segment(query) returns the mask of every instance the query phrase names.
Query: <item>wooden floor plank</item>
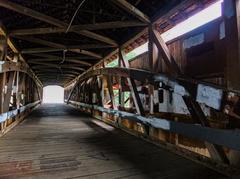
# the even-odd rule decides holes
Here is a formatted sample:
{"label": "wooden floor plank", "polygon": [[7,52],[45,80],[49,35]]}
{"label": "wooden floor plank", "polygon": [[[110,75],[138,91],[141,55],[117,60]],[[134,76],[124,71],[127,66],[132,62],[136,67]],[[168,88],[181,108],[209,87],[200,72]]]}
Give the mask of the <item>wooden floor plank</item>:
{"label": "wooden floor plank", "polygon": [[207,168],[144,141],[89,117],[81,113],[75,109],[63,104],[44,104],[30,115],[26,121],[15,128],[6,135],[0,138],[0,178],[53,178],[100,178],[104,179],[113,178],[164,178],[168,179],[183,178],[209,178],[213,179],[223,178],[225,177]]}

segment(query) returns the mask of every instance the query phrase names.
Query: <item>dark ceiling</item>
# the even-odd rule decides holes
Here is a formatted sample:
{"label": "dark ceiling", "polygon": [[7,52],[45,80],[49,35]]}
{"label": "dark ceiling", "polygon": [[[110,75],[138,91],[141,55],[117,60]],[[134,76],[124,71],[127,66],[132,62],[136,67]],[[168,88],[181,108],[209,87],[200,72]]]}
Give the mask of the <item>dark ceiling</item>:
{"label": "dark ceiling", "polygon": [[[44,84],[50,84],[50,83],[63,85],[64,83],[68,82],[81,73],[89,68],[120,45],[128,40],[148,25],[148,22],[144,22],[133,14],[128,11],[120,5],[114,0],[85,0],[76,15],[71,26],[76,28],[76,29],[65,32],[75,12],[79,5],[84,0],[59,0],[55,1],[43,0],[0,0],[0,15],[1,23],[5,26],[6,30],[22,55]],[[144,14],[149,17],[150,20],[181,2],[181,0],[128,0],[127,2],[138,9]],[[101,23],[107,23],[109,24],[101,26]],[[53,32],[49,31],[52,29],[56,31]],[[122,22],[124,26],[119,26]],[[96,29],[96,24],[100,24]],[[47,33],[45,29],[50,29]],[[52,20],[49,23],[48,19]],[[57,27],[60,31],[56,30]]]}

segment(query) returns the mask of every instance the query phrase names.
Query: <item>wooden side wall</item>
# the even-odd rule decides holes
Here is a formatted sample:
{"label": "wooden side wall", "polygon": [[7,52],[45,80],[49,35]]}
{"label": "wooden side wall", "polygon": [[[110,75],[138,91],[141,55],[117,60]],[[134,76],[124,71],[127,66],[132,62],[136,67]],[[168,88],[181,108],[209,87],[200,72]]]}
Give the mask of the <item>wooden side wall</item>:
{"label": "wooden side wall", "polygon": [[[173,40],[167,43],[171,53],[172,54],[181,70],[181,72],[189,76],[200,79],[204,79],[208,81],[223,85],[225,84],[224,80],[225,63],[226,59],[225,36],[225,24],[223,18],[220,18],[188,33]],[[133,59],[130,63],[130,67],[135,68],[149,70],[149,62],[148,53],[145,53]],[[155,67],[157,70],[157,72],[168,72],[167,66],[163,63],[157,63]]]}

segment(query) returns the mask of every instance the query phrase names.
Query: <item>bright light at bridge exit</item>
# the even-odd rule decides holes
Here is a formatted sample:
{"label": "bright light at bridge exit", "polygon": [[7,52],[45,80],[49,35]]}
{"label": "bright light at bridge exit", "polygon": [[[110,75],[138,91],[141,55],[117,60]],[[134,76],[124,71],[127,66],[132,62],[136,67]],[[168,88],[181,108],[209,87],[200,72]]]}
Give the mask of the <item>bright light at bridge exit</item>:
{"label": "bright light at bridge exit", "polygon": [[64,88],[61,87],[56,85],[50,85],[52,86],[47,86],[43,88],[43,103],[63,103],[64,101]]}

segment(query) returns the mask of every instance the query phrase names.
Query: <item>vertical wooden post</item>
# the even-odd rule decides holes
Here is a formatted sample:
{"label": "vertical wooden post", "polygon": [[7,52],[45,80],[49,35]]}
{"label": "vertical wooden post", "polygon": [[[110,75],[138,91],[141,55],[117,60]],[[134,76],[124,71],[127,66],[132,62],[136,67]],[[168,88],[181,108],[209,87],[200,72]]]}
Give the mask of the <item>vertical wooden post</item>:
{"label": "vertical wooden post", "polygon": [[149,40],[148,45],[149,62],[149,67],[150,69],[148,70],[153,71],[153,44],[154,46],[153,40],[152,25],[149,25],[148,30],[148,36]]}
{"label": "vertical wooden post", "polygon": [[[148,46],[149,58],[149,63],[150,71],[154,71],[154,60],[153,51],[154,47],[153,38],[153,34],[152,25],[149,25],[148,32],[149,42]],[[154,113],[154,99],[153,101],[154,95],[154,88],[153,86],[149,84],[148,87],[149,91],[148,89],[149,97],[149,113],[152,114]]]}
{"label": "vertical wooden post", "polygon": [[4,86],[5,81],[4,83],[5,79],[5,75],[4,74],[0,74],[0,115],[3,111],[3,103],[4,99],[3,101],[4,94],[3,96],[4,92],[4,88],[5,84]]}
{"label": "vertical wooden post", "polygon": [[[0,115],[3,111],[3,109],[4,95],[5,81],[6,77],[6,73],[1,73],[0,76]],[[4,61],[6,60],[7,48],[7,40],[6,36],[0,35],[0,61]]]}
{"label": "vertical wooden post", "polygon": [[105,60],[102,60],[102,68],[105,68]]}
{"label": "vertical wooden post", "polygon": [[6,60],[7,52],[7,37],[3,35],[0,35],[0,61],[5,61]]}
{"label": "vertical wooden post", "polygon": [[120,93],[119,98],[119,103],[120,109],[124,109],[124,103],[125,105],[124,98],[124,94],[123,90],[124,82],[124,78],[120,77],[119,78],[119,95]]}
{"label": "vertical wooden post", "polygon": [[16,81],[16,104],[17,102],[16,106],[18,110],[20,106],[20,98],[19,85],[19,77],[20,79],[19,75],[20,75],[19,71],[17,72]]}
{"label": "vertical wooden post", "polygon": [[[226,37],[226,47],[227,55],[225,65],[226,63],[225,76],[227,87],[228,89],[235,90],[240,90],[240,77],[239,73],[240,65],[240,0],[225,0],[223,4],[223,9],[225,21]],[[240,152],[238,151],[231,150],[229,154],[229,158],[230,164],[240,167]]]}
{"label": "vertical wooden post", "polygon": [[112,104],[113,109],[117,110],[117,107],[115,103],[114,94],[113,89],[112,76],[107,76],[107,84],[110,97]]}
{"label": "vertical wooden post", "polygon": [[[101,87],[101,95],[102,105],[104,108],[104,103],[105,101],[104,102],[105,96],[105,91],[104,93],[105,88],[104,90],[104,85],[105,81],[104,83],[104,78],[102,75],[101,80],[102,80]],[[103,117],[103,116],[102,115],[102,117]]]}
{"label": "vertical wooden post", "polygon": [[[19,109],[20,105],[20,99],[19,84],[19,77],[20,79],[19,75],[19,71],[17,71],[16,74],[16,84],[15,82],[16,88],[16,94],[15,92],[16,97],[15,95],[16,101],[16,108]],[[19,60],[19,55],[18,54],[14,54],[14,62],[18,62]]]}
{"label": "vertical wooden post", "polygon": [[[0,83],[4,83],[2,84],[1,103],[1,112],[7,112],[9,110],[9,106],[11,97],[12,88],[15,77],[15,72],[9,72],[8,79],[9,80],[5,79],[7,78],[7,74],[5,72],[3,75],[4,80]],[[1,36],[1,43],[0,48],[2,62],[6,60],[7,50],[7,37]],[[5,91],[5,83],[7,86],[6,90],[6,94],[4,93]],[[7,81],[7,85],[6,82]]]}
{"label": "vertical wooden post", "polygon": [[[118,77],[119,91],[119,106],[120,110],[124,108],[124,97],[123,88],[122,90],[123,86],[123,80],[125,80],[121,77]],[[118,65],[119,67],[123,67],[123,61],[122,57],[123,58],[121,54],[121,49],[119,46],[118,57],[119,57],[118,60]]]}
{"label": "vertical wooden post", "polygon": [[[23,73],[21,76],[19,84],[19,92],[18,97],[19,99],[17,100],[19,100],[17,105],[20,107],[21,101],[23,106],[25,103],[25,88],[24,90],[25,86],[25,80],[26,74]],[[21,98],[23,94],[24,96],[24,97],[22,100]]]}
{"label": "vertical wooden post", "polygon": [[13,87],[14,82],[16,77],[16,72],[9,72],[8,78],[6,86],[7,86],[6,90],[7,90],[5,95],[4,93],[4,101],[3,108],[3,112],[5,112],[9,111],[9,107],[12,93]]}
{"label": "vertical wooden post", "polygon": [[[0,114],[3,113],[4,99],[4,92],[6,77],[6,73],[0,73]],[[0,36],[0,61],[4,61],[6,60],[7,48],[7,38],[5,36],[1,35]],[[0,131],[2,132],[4,128],[4,122],[0,123]]]}
{"label": "vertical wooden post", "polygon": [[240,77],[239,73],[240,65],[240,0],[225,0],[223,6],[223,10],[225,19],[226,37],[226,49],[227,53],[226,62],[226,66],[225,73],[227,86],[229,89],[236,90],[240,90]]}

